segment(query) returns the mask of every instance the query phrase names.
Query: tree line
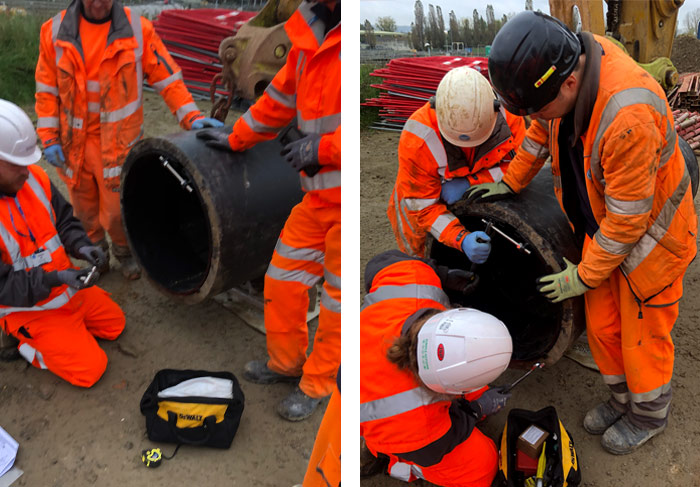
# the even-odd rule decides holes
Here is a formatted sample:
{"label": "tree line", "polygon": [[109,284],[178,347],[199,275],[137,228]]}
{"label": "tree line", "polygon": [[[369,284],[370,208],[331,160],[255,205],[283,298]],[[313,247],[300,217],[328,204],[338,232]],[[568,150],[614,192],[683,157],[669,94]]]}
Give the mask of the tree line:
{"label": "tree line", "polygon": [[[456,43],[461,43],[465,46],[482,46],[491,44],[496,34],[514,13],[503,15],[500,19],[495,18],[493,5],[487,4],[484,18],[475,8],[470,18],[458,18],[453,9],[449,12],[447,30],[442,10],[439,5],[428,4],[427,16],[421,0],[416,0],[414,7],[414,20],[411,24],[410,41],[413,48],[419,51],[430,49],[448,49]],[[365,30],[367,42],[373,47],[374,30],[388,31],[392,32],[396,31],[396,23],[392,17],[379,17],[374,26],[367,20],[361,25],[361,29]],[[525,10],[533,10],[533,0],[525,0]]]}

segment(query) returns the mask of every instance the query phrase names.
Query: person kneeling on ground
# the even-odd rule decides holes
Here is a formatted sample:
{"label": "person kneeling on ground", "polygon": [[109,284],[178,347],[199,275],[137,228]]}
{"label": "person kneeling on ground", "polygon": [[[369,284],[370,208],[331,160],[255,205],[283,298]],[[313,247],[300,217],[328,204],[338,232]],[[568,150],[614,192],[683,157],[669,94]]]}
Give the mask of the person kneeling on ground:
{"label": "person kneeling on ground", "polygon": [[473,277],[467,271],[436,266],[430,261],[412,257],[395,250],[378,255],[368,263],[365,273],[366,294],[361,315],[360,345],[361,355],[361,434],[369,450],[376,456],[381,453],[389,456],[389,475],[407,481],[422,478],[439,486],[490,486],[496,473],[498,456],[494,442],[474,426],[481,418],[495,413],[504,407],[510,395],[499,388],[488,389],[487,384],[497,378],[509,364],[512,352],[512,341],[506,326],[492,315],[470,308],[448,309],[450,302],[442,288],[466,292],[473,288]]}
{"label": "person kneeling on ground", "polygon": [[97,382],[106,369],[107,357],[94,338],[116,339],[124,329],[125,317],[118,305],[108,297],[107,293],[86,280],[91,269],[77,269],[71,263],[69,255],[98,267],[104,264],[106,257],[102,249],[92,244],[80,222],[74,217],[72,207],[62,196],[43,170],[35,165],[41,156],[32,122],[21,108],[5,100],[0,100],[0,311],[2,330],[19,340],[19,353],[35,367],[49,370],[74,385],[88,388]]}

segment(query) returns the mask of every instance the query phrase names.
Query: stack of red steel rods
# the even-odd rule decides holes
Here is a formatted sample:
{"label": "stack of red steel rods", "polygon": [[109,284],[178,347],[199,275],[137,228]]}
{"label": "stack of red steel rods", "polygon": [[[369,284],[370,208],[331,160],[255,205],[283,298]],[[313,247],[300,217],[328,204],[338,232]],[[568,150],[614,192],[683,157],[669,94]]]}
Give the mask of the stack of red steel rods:
{"label": "stack of red steel rods", "polygon": [[[220,73],[222,68],[218,54],[219,45],[223,39],[235,35],[243,24],[258,13],[226,9],[192,9],[188,10],[172,9],[162,11],[153,23],[157,32],[171,55],[182,69],[184,81],[191,93],[198,98],[209,98],[209,88],[211,81],[216,74]],[[221,86],[216,90],[220,94],[226,94],[226,90]]]}
{"label": "stack of red steel rods", "polygon": [[679,136],[683,137],[694,151],[696,155],[700,155],[700,113],[684,110],[674,110],[673,114],[675,122],[675,129]]}
{"label": "stack of red steel rods", "polygon": [[379,97],[365,100],[361,105],[379,107],[379,114],[382,120],[374,124],[371,128],[394,131],[401,131],[407,119],[419,108],[424,105],[435,92],[440,81],[447,72],[456,67],[463,66],[469,66],[479,71],[488,79],[487,58],[480,57],[433,56],[420,58],[400,58],[391,60],[386,67],[374,71],[369,75],[382,78],[382,83],[370,85],[380,90]]}

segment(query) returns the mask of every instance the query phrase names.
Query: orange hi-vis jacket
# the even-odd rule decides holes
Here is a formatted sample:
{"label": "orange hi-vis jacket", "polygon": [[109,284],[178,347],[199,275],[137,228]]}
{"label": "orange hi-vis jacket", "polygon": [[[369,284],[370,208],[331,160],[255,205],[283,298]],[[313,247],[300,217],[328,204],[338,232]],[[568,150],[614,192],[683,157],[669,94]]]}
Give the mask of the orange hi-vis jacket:
{"label": "orange hi-vis jacket", "polygon": [[[626,277],[635,296],[642,302],[650,299],[681,276],[696,254],[697,218],[694,207],[689,173],[678,145],[672,113],[663,90],[655,80],[613,43],[600,36],[584,33],[583,37],[586,47],[586,71],[599,69],[599,75],[591,74],[592,83],[582,85],[582,90],[592,90],[593,108],[587,128],[578,134],[582,142],[586,189],[593,215],[599,227],[578,269],[581,279],[590,287],[598,287],[618,266]],[[560,118],[547,123],[534,119],[503,181],[517,193],[527,185],[551,153],[554,189],[560,204],[564,209],[560,159],[560,149],[558,139]]]}
{"label": "orange hi-vis jacket", "polygon": [[311,9],[316,2],[304,1],[285,24],[285,29],[292,44],[286,63],[273,79],[257,102],[235,123],[228,142],[235,151],[243,151],[261,141],[271,139],[296,116],[299,129],[305,134],[321,134],[319,153],[320,171],[312,177],[300,172],[302,190],[313,194],[312,204],[319,206],[339,205],[341,189],[341,89],[341,23],[334,27],[324,36],[325,25]]}
{"label": "orange hi-vis jacket", "polygon": [[[78,28],[80,21],[80,1],[74,0],[70,6],[43,24],[40,35],[40,49],[36,72],[36,107],[38,133],[45,147],[60,142],[66,157],[66,167],[58,171],[69,186],[76,185],[77,175],[83,166],[88,114],[100,112],[100,138],[105,181],[108,188],[118,191],[122,165],[129,150],[143,135],[142,87],[145,74],[147,80],[163,97],[183,128],[188,129],[201,114],[184,84],[181,71],[162,44],[150,21],[135,14],[115,1],[112,8],[111,25],[105,51],[100,63],[99,82],[87,80],[80,34]],[[100,102],[88,102],[88,92],[99,92]]]}
{"label": "orange hi-vis jacket", "polygon": [[[370,289],[365,297],[361,317],[360,342],[361,358],[360,381],[361,420],[360,433],[371,451],[398,455],[419,450],[441,438],[451,429],[452,421],[449,412],[452,402],[448,400],[439,400],[422,387],[410,371],[400,369],[386,358],[386,352],[400,334],[407,319],[417,311],[426,308],[445,310],[449,303],[448,297],[442,290],[440,279],[434,270],[422,260],[412,259],[395,261],[378,271],[371,281],[364,284]],[[387,256],[391,257],[390,252],[377,256],[374,260]],[[376,263],[370,261],[368,269]]]}
{"label": "orange hi-vis jacket", "polygon": [[387,214],[393,228],[400,251],[423,257],[426,236],[429,231],[439,242],[457,249],[461,249],[461,243],[468,233],[461,223],[447,208],[445,203],[440,199],[442,182],[453,178],[465,177],[471,185],[501,180],[525,134],[524,119],[501,110],[493,133],[489,139],[478,147],[462,148],[453,145],[441,138],[435,110],[429,101],[411,116],[403,128],[398,149],[399,165],[396,182],[388,205]]}
{"label": "orange hi-vis jacket", "polygon": [[[48,272],[74,268],[64,248],[56,227],[56,215],[51,204],[52,195],[50,182],[46,173],[36,165],[31,165],[29,177],[14,199],[7,196],[1,197],[0,208],[0,252],[3,263],[13,266],[14,271],[29,270],[39,267]],[[16,312],[37,311],[60,308],[69,301],[76,291],[66,285],[61,285],[52,288],[48,297],[41,299],[29,307],[18,307],[10,305],[0,305],[0,317]],[[34,292],[29,289],[25,292]]]}

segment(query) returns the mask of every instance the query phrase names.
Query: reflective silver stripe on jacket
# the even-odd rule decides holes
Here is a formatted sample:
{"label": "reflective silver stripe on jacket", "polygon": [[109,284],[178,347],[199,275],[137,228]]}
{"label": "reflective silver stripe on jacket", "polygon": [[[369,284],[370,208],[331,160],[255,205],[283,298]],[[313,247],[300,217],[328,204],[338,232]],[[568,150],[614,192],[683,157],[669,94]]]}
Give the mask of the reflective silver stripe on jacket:
{"label": "reflective silver stripe on jacket", "polygon": [[321,294],[321,303],[324,307],[330,311],[337,313],[341,313],[341,303],[329,295],[324,287]]}
{"label": "reflective silver stripe on jacket", "polygon": [[46,310],[57,309],[65,305],[73,296],[77,292],[73,288],[69,287],[64,292],[42,305],[37,305],[30,307],[16,307],[0,308],[0,317],[4,317],[11,313],[16,312],[39,311]]}
{"label": "reflective silver stripe on jacket", "polygon": [[37,350],[27,343],[26,342],[21,344],[18,350],[21,356],[31,364],[33,364],[34,359],[36,359],[41,369],[48,369],[43,359],[42,353]]}
{"label": "reflective silver stripe on jacket", "polygon": [[489,168],[488,167],[488,172],[489,172],[494,182],[498,182],[502,180],[504,174],[500,167],[496,166]]}
{"label": "reflective silver stripe on jacket", "polygon": [[424,199],[416,198],[405,198],[401,200],[407,210],[412,211],[421,211],[437,203],[440,200],[437,198]]}
{"label": "reflective silver stripe on jacket", "polygon": [[312,177],[308,177],[302,171],[300,174],[301,187],[307,191],[330,189],[342,186],[341,185],[341,170],[336,170],[337,171],[320,172]]}
{"label": "reflective silver stripe on jacket", "polygon": [[405,482],[409,482],[411,478],[411,474],[420,479],[424,479],[420,466],[399,461],[398,461],[392,465],[388,473],[392,477]]}
{"label": "reflective silver stripe on jacket", "polygon": [[199,111],[198,107],[197,107],[196,103],[192,102],[184,105],[177,109],[176,114],[179,123],[186,117],[186,115],[193,111]]}
{"label": "reflective silver stripe on jacket", "polygon": [[419,284],[407,284],[405,285],[398,285],[382,286],[372,292],[365,295],[363,303],[362,309],[382,301],[392,299],[422,299],[435,301],[446,307],[450,305],[449,299],[442,289],[436,286]]}
{"label": "reflective silver stripe on jacket", "polygon": [[59,117],[38,117],[37,122],[37,128],[59,128]]}
{"label": "reflective silver stripe on jacket", "polygon": [[361,423],[380,419],[384,419],[408,412],[427,405],[444,400],[430,393],[420,386],[416,388],[399,393],[386,397],[363,403],[360,406],[360,419]]}
{"label": "reflective silver stripe on jacket", "polygon": [[666,147],[662,149],[659,168],[669,160],[675,149],[676,135],[674,127],[667,118],[667,102],[658,97],[655,93],[645,88],[629,88],[613,95],[608,101],[603,111],[593,144],[590,163],[593,176],[604,185],[602,169],[600,162],[600,141],[620,110],[626,107],[639,104],[646,104],[653,108],[661,115],[666,118],[667,125],[666,130]]}
{"label": "reflective silver stripe on jacket", "polygon": [[424,124],[413,119],[409,119],[404,126],[403,130],[412,134],[423,140],[431,154],[433,158],[436,162],[438,167],[438,172],[442,178],[444,176],[447,165],[447,157],[445,149],[440,138],[434,129]]}
{"label": "reflective silver stripe on jacket", "polygon": [[159,93],[160,93],[171,84],[179,80],[183,79],[182,71],[178,71],[160,81],[152,83],[152,87]]}
{"label": "reflective silver stripe on jacket", "polygon": [[655,220],[622,263],[621,267],[624,272],[628,274],[632,273],[637,267],[659,243],[667,232],[674,218],[684,196],[689,191],[690,183],[690,177],[686,165],[683,163],[684,173],[682,178],[672,195],[668,198]]}
{"label": "reflective silver stripe on jacket", "polygon": [[297,118],[299,129],[306,134],[325,134],[334,132],[341,124],[341,114],[339,113],[306,120],[302,116],[301,111],[297,110]]}
{"label": "reflective silver stripe on jacket", "polygon": [[242,118],[254,132],[259,133],[276,133],[282,129],[279,127],[274,127],[265,125],[253,118],[250,109],[243,114]]}
{"label": "reflective silver stripe on jacket", "polygon": [[630,201],[625,201],[616,199],[608,195],[605,195],[606,210],[609,212],[621,215],[639,215],[651,211],[654,199],[653,195],[645,199]]}
{"label": "reflective silver stripe on jacket", "polygon": [[[395,188],[392,196],[394,201],[394,205],[396,214],[396,220],[398,228],[398,233],[405,248],[405,252],[410,255],[414,255],[413,250],[406,239],[405,232],[401,215],[401,208],[400,203],[398,199],[398,190]],[[408,224],[412,232],[412,228],[407,218],[406,223]]]}
{"label": "reflective silver stripe on jacket", "polygon": [[306,248],[296,248],[288,245],[282,242],[279,238],[274,250],[281,256],[289,259],[315,262],[323,264],[324,260],[324,252],[318,249]]}
{"label": "reflective silver stripe on jacket", "polygon": [[56,45],[56,42],[59,30],[62,20],[61,11],[52,18],[52,42],[54,46],[55,52],[55,62],[57,67],[58,65],[63,53],[63,48]]}
{"label": "reflective silver stripe on jacket", "polygon": [[265,275],[277,280],[292,282],[298,282],[307,286],[310,287],[314,285],[321,280],[321,276],[316,275],[303,270],[285,270],[270,264]]}
{"label": "reflective silver stripe on jacket", "polygon": [[44,189],[36,179],[30,171],[28,178],[26,182],[44,207],[45,208],[52,223],[55,227],[55,218],[52,207],[47,194]]}
{"label": "reflective silver stripe on jacket", "polygon": [[526,135],[521,145],[521,148],[533,156],[538,159],[546,159],[549,155],[549,151],[548,147],[540,144],[528,137]]}
{"label": "reflective silver stripe on jacket", "polygon": [[47,93],[51,94],[55,96],[58,96],[58,89],[56,86],[52,86],[36,81],[36,87],[35,89],[36,93]]}
{"label": "reflective silver stripe on jacket", "polygon": [[265,90],[270,98],[288,108],[292,109],[296,109],[296,94],[287,94],[282,92],[275,87],[270,83]]}
{"label": "reflective silver stripe on jacket", "polygon": [[100,106],[99,102],[88,102],[88,112],[91,113],[100,113]]}
{"label": "reflective silver stripe on jacket", "polygon": [[456,220],[456,216],[451,213],[444,213],[439,215],[433,223],[430,229],[430,232],[438,241],[441,234],[452,221]]}
{"label": "reflective silver stripe on jacket", "polygon": [[[45,249],[52,254],[57,250],[62,247],[62,243],[58,234],[56,234],[44,243],[41,247]],[[18,260],[13,260],[13,269],[16,271],[33,268],[37,266],[33,262],[29,262],[24,258],[20,256]],[[3,228],[0,232],[2,235],[4,241],[7,242],[5,233]],[[15,241],[13,245],[18,245]]]}
{"label": "reflective silver stripe on jacket", "polygon": [[92,80],[88,80],[87,83],[87,91],[90,92],[96,93],[100,93],[100,86],[99,81]]}
{"label": "reflective silver stripe on jacket", "polygon": [[339,290],[341,289],[341,277],[333,273],[329,269],[324,269],[324,278],[327,284]]}
{"label": "reflective silver stripe on jacket", "polygon": [[322,44],[324,37],[325,26],[323,22],[318,22],[318,17],[311,9],[311,2],[302,2],[299,6],[297,10],[302,16],[309,26],[317,41],[319,46]]}
{"label": "reflective silver stripe on jacket", "polygon": [[123,107],[119,109],[109,112],[100,112],[100,119],[101,123],[112,123],[117,122],[123,120],[137,112],[141,105],[141,99],[137,97],[137,99],[129,103]]}
{"label": "reflective silver stripe on jacket", "polygon": [[103,179],[107,179],[120,176],[120,175],[122,171],[122,166],[113,166],[115,167],[105,168],[103,170]]}
{"label": "reflective silver stripe on jacket", "polygon": [[16,240],[9,232],[4,225],[0,225],[0,236],[5,244],[6,249],[8,253],[14,267],[15,263],[23,262],[24,260],[21,254],[20,246]]}

